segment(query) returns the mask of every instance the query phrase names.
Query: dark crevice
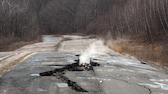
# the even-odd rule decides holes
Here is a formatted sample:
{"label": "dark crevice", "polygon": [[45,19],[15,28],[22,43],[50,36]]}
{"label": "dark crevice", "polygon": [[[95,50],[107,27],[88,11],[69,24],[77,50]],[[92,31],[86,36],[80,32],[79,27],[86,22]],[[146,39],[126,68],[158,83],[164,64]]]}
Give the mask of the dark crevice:
{"label": "dark crevice", "polygon": [[82,88],[75,82],[70,80],[68,77],[64,76],[60,76],[59,78],[64,82],[68,84],[68,86],[72,88],[72,90],[74,90],[80,92],[88,92],[88,91]]}
{"label": "dark crevice", "polygon": [[101,65],[95,62],[90,62],[92,63],[88,64],[79,65],[79,61],[77,59],[76,63],[74,63],[66,65],[49,65],[52,66],[64,66],[62,68],[58,68],[51,71],[49,71],[43,72],[38,74],[41,76],[56,76],[60,74],[64,74],[65,71],[91,71],[89,70],[95,71],[93,69],[93,67],[98,66],[99,66]]}
{"label": "dark crevice", "polygon": [[141,60],[140,63],[143,64],[148,64],[146,62]]}
{"label": "dark crevice", "polygon": [[79,54],[74,55],[78,57],[81,55]]}
{"label": "dark crevice", "polygon": [[55,47],[55,51],[59,50],[57,49],[60,48],[61,44],[61,43],[65,40],[61,40],[60,43],[59,41]]}
{"label": "dark crevice", "polygon": [[139,87],[143,87],[143,88],[148,90],[150,92],[147,94],[152,94],[152,93],[151,89],[146,87],[147,86],[138,85],[140,84],[130,82],[122,79],[114,78],[116,77],[110,77],[116,80],[118,80],[129,84],[133,84],[139,86]]}
{"label": "dark crevice", "polygon": [[94,71],[93,67],[98,66],[100,66],[100,64],[91,61],[90,64],[84,64],[80,65],[79,62],[79,60],[74,60],[77,62],[75,63],[74,63],[66,65],[49,65],[52,66],[63,66],[62,68],[58,68],[51,71],[49,71],[43,72],[38,74],[41,76],[55,76],[59,78],[57,79],[60,79],[64,82],[68,84],[69,87],[71,87],[71,89],[76,90],[78,92],[88,92],[88,91],[82,88],[75,82],[70,80],[68,77],[64,76],[65,72],[68,71],[91,71],[95,72]]}
{"label": "dark crevice", "polygon": [[148,88],[145,86],[137,84],[137,85],[145,88],[148,89],[149,93],[150,94],[152,94],[152,92],[150,88]]}

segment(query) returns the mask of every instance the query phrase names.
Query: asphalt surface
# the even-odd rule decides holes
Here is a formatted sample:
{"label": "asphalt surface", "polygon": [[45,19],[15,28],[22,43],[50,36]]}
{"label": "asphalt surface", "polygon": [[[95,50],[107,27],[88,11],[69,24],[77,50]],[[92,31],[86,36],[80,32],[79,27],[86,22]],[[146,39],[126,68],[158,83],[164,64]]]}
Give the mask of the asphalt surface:
{"label": "asphalt surface", "polygon": [[[30,45],[20,48],[18,50],[11,52],[0,52],[0,57],[1,63],[9,62],[18,61],[12,66],[8,67],[6,71],[1,75],[0,80],[0,94],[168,94],[168,75],[165,73],[157,69],[152,67],[144,62],[139,61],[135,59],[131,59],[124,56],[118,53],[117,53],[110,49],[106,50],[105,54],[96,54],[93,58],[92,56],[92,61],[96,62],[100,64],[100,66],[93,67],[93,69],[88,71],[71,71],[65,70],[63,76],[66,77],[69,81],[74,82],[81,88],[89,92],[84,92],[76,90],[65,81],[63,81],[60,77],[56,76],[40,76],[37,74],[44,72],[53,70],[61,68],[65,65],[74,63],[78,58],[77,54],[83,54],[90,44],[94,43],[97,39],[87,37],[66,35],[61,37],[49,36],[43,36],[43,42]],[[98,43],[94,49],[100,53],[104,49],[108,49],[103,45]],[[14,56],[16,57],[25,51],[29,54],[23,54],[19,60],[15,60]],[[73,40],[61,41],[65,38],[71,39]],[[13,60],[9,60],[13,57]],[[3,66],[3,64],[1,64],[0,67]]]}

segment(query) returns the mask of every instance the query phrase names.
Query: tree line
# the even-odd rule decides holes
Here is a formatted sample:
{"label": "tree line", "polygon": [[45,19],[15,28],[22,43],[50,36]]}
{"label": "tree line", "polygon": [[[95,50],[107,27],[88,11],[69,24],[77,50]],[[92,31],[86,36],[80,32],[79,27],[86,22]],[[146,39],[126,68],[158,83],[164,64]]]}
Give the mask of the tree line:
{"label": "tree line", "polygon": [[111,0],[113,1],[111,5],[108,9],[108,10],[103,12],[103,15],[98,15],[95,21],[90,23],[84,31],[87,31],[87,33],[92,33],[97,34],[97,33],[105,36],[107,34],[111,34],[111,35],[114,39],[118,37],[126,36],[130,36],[130,37],[134,36],[134,38],[143,38],[144,41],[147,41],[152,43],[155,42],[168,42],[167,40],[168,36],[168,0]]}
{"label": "tree line", "polygon": [[25,40],[30,40],[41,34],[61,34],[80,33],[101,35],[105,36],[109,33],[113,38],[125,36],[130,36],[135,35],[133,36],[139,37],[143,36],[145,40],[153,42],[154,41],[166,41],[168,34],[168,0],[0,0],[0,37],[5,37],[10,38],[14,37]]}

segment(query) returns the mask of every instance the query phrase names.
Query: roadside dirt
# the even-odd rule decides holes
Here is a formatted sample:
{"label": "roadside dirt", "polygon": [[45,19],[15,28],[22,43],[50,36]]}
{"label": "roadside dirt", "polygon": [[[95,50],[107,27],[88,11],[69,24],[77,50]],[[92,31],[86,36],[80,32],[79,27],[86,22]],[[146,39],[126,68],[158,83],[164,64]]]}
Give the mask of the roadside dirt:
{"label": "roadside dirt", "polygon": [[107,45],[111,48],[120,53],[123,54],[128,57],[131,58],[135,59],[136,58],[142,61],[145,61],[149,63],[153,66],[165,71],[168,72],[168,44],[154,43],[155,44],[139,43],[137,41],[120,39],[119,40],[111,41],[107,41]]}
{"label": "roadside dirt", "polygon": [[[36,52],[49,51],[55,51],[56,49],[56,45],[61,41],[59,40],[55,42],[39,42],[38,41],[38,40],[30,42],[26,43],[27,42],[16,43],[17,46],[13,46],[10,48],[14,48],[17,50],[13,51],[11,51],[13,52],[7,55],[3,55],[5,56],[0,57],[0,75],[1,75],[5,72],[7,71],[12,67],[20,63],[25,60],[32,55],[38,53]],[[18,48],[16,49],[15,47],[21,46],[21,45],[24,47]],[[51,36],[47,36],[45,37],[49,37]],[[36,42],[37,42],[39,43],[33,43]],[[25,44],[30,44],[28,45]],[[23,46],[24,44],[25,46]]]}
{"label": "roadside dirt", "polygon": [[20,41],[12,43],[5,44],[3,43],[0,44],[1,45],[0,48],[0,52],[9,51],[11,51],[16,50],[16,49],[21,47],[25,45],[36,43],[42,41],[39,39],[32,41]]}

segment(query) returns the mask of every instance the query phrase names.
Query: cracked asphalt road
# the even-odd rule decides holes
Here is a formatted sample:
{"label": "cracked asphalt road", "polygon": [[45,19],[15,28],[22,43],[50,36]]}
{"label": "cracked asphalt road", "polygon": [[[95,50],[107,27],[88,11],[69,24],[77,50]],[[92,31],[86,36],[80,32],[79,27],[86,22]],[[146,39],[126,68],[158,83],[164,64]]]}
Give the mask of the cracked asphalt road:
{"label": "cracked asphalt road", "polygon": [[[80,54],[88,48],[90,44],[94,43],[97,39],[88,37],[67,35],[62,37],[48,36],[43,36],[44,42],[34,44],[25,46],[15,51],[11,52],[0,52],[0,59],[1,63],[16,61],[16,65],[8,67],[6,71],[1,75],[0,80],[0,94],[168,94],[168,75],[165,73],[147,64],[143,64],[139,61],[135,59],[131,59],[124,56],[112,50],[108,50],[108,54],[100,55],[99,54],[92,58],[94,62],[97,62],[101,65],[98,67],[93,67],[93,70],[89,71],[66,71],[64,75],[69,78],[69,80],[76,82],[80,86],[89,92],[82,92],[76,91],[69,87],[67,83],[63,82],[62,80],[57,77],[51,76],[45,76],[41,77],[37,76],[31,76],[31,74],[36,74],[47,71],[48,71],[63,67],[61,65],[65,65],[74,63],[78,58],[75,54]],[[15,60],[14,56],[17,57],[19,56],[23,58],[21,53],[25,53],[25,51],[28,53],[34,53],[19,61]],[[96,50],[98,51],[104,47],[103,45],[97,43]],[[73,39],[66,41],[60,41],[67,37]],[[47,66],[50,65],[54,65],[56,64],[59,66]],[[10,60],[12,56],[14,59]],[[4,66],[2,63],[0,66]]]}

